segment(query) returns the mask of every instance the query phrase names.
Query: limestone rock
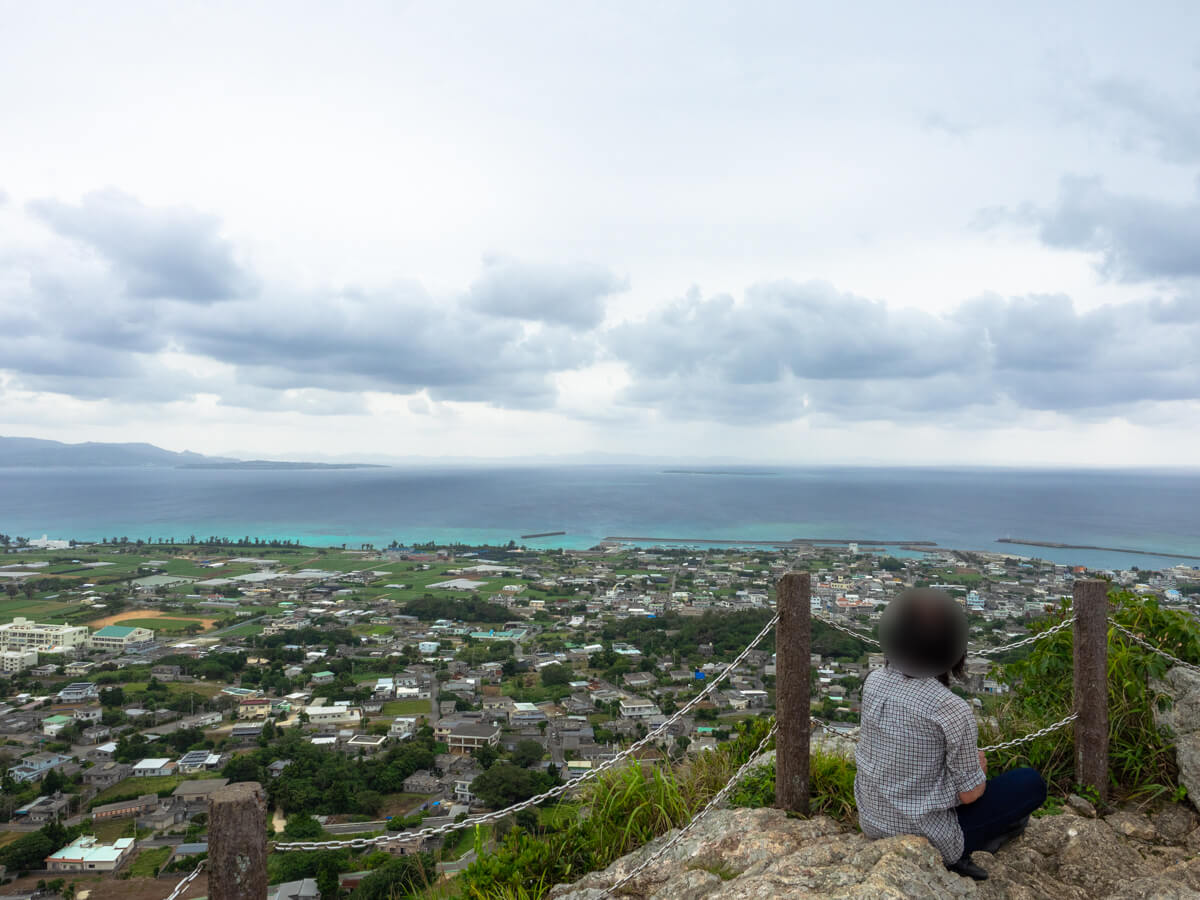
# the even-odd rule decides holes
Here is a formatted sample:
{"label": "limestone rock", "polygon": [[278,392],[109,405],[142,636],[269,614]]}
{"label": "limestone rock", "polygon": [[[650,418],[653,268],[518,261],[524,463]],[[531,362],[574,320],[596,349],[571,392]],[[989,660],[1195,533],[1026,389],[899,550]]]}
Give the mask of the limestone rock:
{"label": "limestone rock", "polygon": [[1151,682],[1151,689],[1166,695],[1171,701],[1167,709],[1159,709],[1158,704],[1154,704],[1154,717],[1156,725],[1167,728],[1175,736],[1176,748],[1176,760],[1179,770],[1180,783],[1186,788],[1193,803],[1200,802],[1200,673],[1177,666],[1166,672],[1162,680]]}
{"label": "limestone rock", "polygon": [[1197,816],[1187,807],[1177,804],[1170,804],[1151,816],[1151,822],[1160,839],[1168,843],[1177,844],[1182,843],[1191,832],[1196,828],[1198,823]]}
{"label": "limestone rock", "polygon": [[1081,816],[1089,818],[1095,818],[1097,813],[1092,803],[1079,795],[1072,794],[1067,797],[1066,804],[1067,808]]}
{"label": "limestone rock", "polygon": [[[1200,900],[1200,861],[1180,844],[1196,833],[1194,815],[1184,807],[1181,814],[1168,807],[1149,817],[1136,812],[1115,813],[1103,819],[1071,815],[1048,816],[1032,820],[1025,834],[993,855],[977,853],[974,860],[990,872],[989,881],[977,883],[947,872],[937,851],[923,838],[902,836],[873,841],[822,816],[809,820],[792,819],[775,809],[720,809],[711,813],[616,895],[641,900],[855,900],[903,898],[1006,900]],[[549,895],[556,900],[599,900],[605,891],[671,839],[668,834],[598,872],[591,873],[573,884],[556,886]]]}
{"label": "limestone rock", "polygon": [[1158,834],[1149,817],[1143,814],[1126,811],[1117,811],[1105,817],[1105,820],[1113,830],[1122,835],[1149,842],[1156,840]]}

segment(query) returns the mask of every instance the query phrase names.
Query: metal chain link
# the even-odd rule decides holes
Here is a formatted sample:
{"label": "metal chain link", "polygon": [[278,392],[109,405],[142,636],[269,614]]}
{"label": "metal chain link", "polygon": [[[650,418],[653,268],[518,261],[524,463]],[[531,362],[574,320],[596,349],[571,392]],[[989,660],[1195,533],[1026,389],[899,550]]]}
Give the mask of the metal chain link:
{"label": "metal chain link", "polygon": [[347,847],[358,849],[373,846],[380,846],[399,841],[420,840],[495,821],[573,790],[607,770],[619,764],[650,742],[661,737],[668,728],[703,700],[744,661],[746,657],[774,627],[779,617],[777,612],[734,660],[712,679],[708,680],[704,689],[665,721],[629,747],[601,765],[542,793],[507,808],[434,827],[429,827],[413,832],[399,832],[368,838],[359,838],[343,841],[308,841],[276,843],[272,849],[282,852]]}
{"label": "metal chain link", "polygon": [[1048,638],[1069,627],[1075,622],[1075,614],[1059,623],[1041,632],[1008,644],[991,648],[970,648],[969,652],[971,655],[984,656],[996,655]]}
{"label": "metal chain link", "polygon": [[1019,738],[997,744],[978,748],[983,752],[991,752],[1010,748],[1047,735],[1064,727],[1078,718],[1078,713],[1073,712],[1055,723]]}
{"label": "metal chain link", "polygon": [[638,875],[683,838],[685,834],[722,801],[744,775],[757,761],[764,751],[766,745],[775,734],[778,724],[774,722],[755,750],[733,775],[730,779],[689,822],[682,826],[670,839],[617,882],[603,891],[599,898],[608,898]]}
{"label": "metal chain link", "polygon": [[821,614],[814,614],[813,618],[831,627],[858,639],[877,647],[881,646],[880,642],[873,637],[843,625]]}
{"label": "metal chain link", "polygon": [[1125,626],[1118,623],[1112,616],[1108,620],[1112,626],[1134,642],[1151,651],[1170,660],[1177,665],[1191,670],[1200,672],[1200,666],[1181,659],[1150,643],[1136,634]]}
{"label": "metal chain link", "polygon": [[194,869],[181,880],[170,894],[164,900],[177,900],[192,882],[197,878],[201,871],[205,866],[206,860],[201,860]]}

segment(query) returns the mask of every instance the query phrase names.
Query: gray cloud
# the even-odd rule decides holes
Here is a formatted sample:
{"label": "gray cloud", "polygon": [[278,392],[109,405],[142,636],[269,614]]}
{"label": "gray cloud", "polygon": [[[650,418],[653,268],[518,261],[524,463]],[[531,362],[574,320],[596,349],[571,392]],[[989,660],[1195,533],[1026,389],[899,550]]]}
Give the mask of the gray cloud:
{"label": "gray cloud", "polygon": [[985,229],[1007,224],[1034,226],[1043,244],[1057,249],[1083,251],[1098,256],[1097,270],[1105,278],[1126,282],[1135,282],[1159,279],[1186,279],[1200,276],[1200,199],[1178,204],[1114,193],[1105,188],[1100,178],[1068,176],[1061,179],[1058,196],[1051,207],[1041,208],[1027,204],[1011,210],[1000,207],[985,208],[976,214],[974,225]]}
{"label": "gray cloud", "polygon": [[77,207],[50,198],[30,202],[27,209],[57,233],[90,247],[110,264],[131,296],[149,299],[165,298],[204,303],[232,298],[253,290],[254,281],[235,259],[232,245],[220,235],[218,218],[184,208],[151,209],[127,194],[112,189],[88,193]]}
{"label": "gray cloud", "polygon": [[543,322],[582,329],[593,328],[604,320],[606,298],[627,289],[629,284],[603,267],[582,264],[566,265],[532,264],[506,259],[488,260],[483,276],[472,285],[467,294],[466,305],[474,310],[496,316]]}
{"label": "gray cloud", "polygon": [[1140,82],[1116,77],[1096,81],[1091,86],[1091,97],[1101,111],[1107,111],[1115,121],[1122,142],[1134,148],[1149,142],[1163,159],[1176,163],[1194,163],[1200,161],[1200,102],[1180,103]]}
{"label": "gray cloud", "polygon": [[817,415],[841,419],[927,419],[938,424],[969,409],[1054,410],[1087,417],[1117,413],[1135,404],[1200,399],[1200,304],[1193,299],[1150,300],[1082,312],[1065,296],[980,297],[941,317],[902,309],[834,291],[826,285],[783,282],[755,287],[740,304],[727,297],[704,299],[695,293],[639,322],[612,329],[607,338],[610,353],[630,366],[634,382],[624,391],[623,402],[640,407],[651,406],[667,417],[760,423]]}

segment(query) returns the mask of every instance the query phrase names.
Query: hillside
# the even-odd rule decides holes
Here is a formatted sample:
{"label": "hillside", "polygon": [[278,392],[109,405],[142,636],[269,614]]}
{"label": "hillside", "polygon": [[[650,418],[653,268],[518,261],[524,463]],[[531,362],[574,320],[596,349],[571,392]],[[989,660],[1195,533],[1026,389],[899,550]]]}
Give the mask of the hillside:
{"label": "hillside", "polygon": [[0,436],[0,468],[9,467],[51,468],[62,467],[146,467],[240,469],[323,469],[376,468],[362,464],[320,463],[262,460],[241,460],[225,457],[209,456],[189,451],[174,452],[146,443],[114,443],[92,442],[69,444],[56,441],[30,438]]}

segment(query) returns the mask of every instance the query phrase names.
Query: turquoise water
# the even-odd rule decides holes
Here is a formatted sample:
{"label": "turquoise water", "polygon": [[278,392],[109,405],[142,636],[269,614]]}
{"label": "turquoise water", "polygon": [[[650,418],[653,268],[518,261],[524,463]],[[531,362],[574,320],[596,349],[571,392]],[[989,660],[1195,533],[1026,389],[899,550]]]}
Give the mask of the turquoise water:
{"label": "turquoise water", "polygon": [[[424,542],[500,544],[513,540],[535,547],[586,548],[611,535],[750,541],[826,538],[897,541],[930,540],[946,547],[999,551],[1081,565],[1156,567],[1182,562],[1161,557],[998,544],[996,538],[1009,537],[1188,554],[1200,565],[1200,477],[1196,472],[722,467],[722,474],[673,474],[651,466],[542,466],[422,467],[354,470],[229,470],[126,468],[0,469],[0,532],[94,541],[111,535],[148,539],[200,536],[287,538],[318,546]],[[566,535],[521,541],[520,534],[560,530]]]}

